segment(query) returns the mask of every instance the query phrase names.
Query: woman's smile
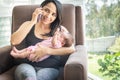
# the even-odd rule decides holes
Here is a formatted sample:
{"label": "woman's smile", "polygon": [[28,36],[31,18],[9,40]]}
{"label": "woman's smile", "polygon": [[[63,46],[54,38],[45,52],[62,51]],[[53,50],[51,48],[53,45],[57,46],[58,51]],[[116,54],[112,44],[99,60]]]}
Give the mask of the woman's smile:
{"label": "woman's smile", "polygon": [[50,23],[51,22],[50,18],[49,18],[45,16],[44,15],[43,20],[45,23]]}

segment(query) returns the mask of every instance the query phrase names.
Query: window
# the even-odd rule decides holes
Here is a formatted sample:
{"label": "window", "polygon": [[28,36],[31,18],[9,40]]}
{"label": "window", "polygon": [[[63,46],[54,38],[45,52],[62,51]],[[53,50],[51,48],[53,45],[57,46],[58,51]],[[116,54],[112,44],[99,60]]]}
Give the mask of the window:
{"label": "window", "polygon": [[[116,37],[120,36],[120,24],[119,26],[120,20],[120,13],[119,15],[120,7],[120,1],[116,0],[113,1],[109,0],[88,0],[85,6],[87,11],[86,18],[86,38],[88,54],[88,64],[89,72],[95,75],[104,80],[119,80],[117,75],[119,75],[120,73],[120,72],[118,69],[116,72],[116,68],[115,67],[120,67],[120,64],[118,64],[115,66],[113,65],[117,63],[113,63],[110,60],[111,59],[115,60],[116,62],[116,58],[112,58],[111,50],[110,52],[109,48],[116,43],[115,42]],[[116,50],[118,46],[119,47],[118,49],[120,50],[120,44],[119,46],[117,44],[116,48]],[[111,67],[114,66],[114,68],[110,70],[108,67]],[[110,72],[104,76],[103,75],[107,72]],[[100,72],[103,68],[104,69],[103,72]],[[120,59],[117,60],[119,63]],[[120,41],[120,40],[117,42],[118,44]],[[111,64],[111,62],[113,66],[110,66]],[[114,73],[117,72],[119,72],[118,73]],[[112,76],[109,75],[113,74],[112,75]],[[108,61],[105,60],[107,59]],[[107,65],[107,68],[104,67],[106,67]],[[100,68],[101,70],[99,70]],[[106,72],[104,72],[105,70]],[[114,78],[115,76],[116,78]],[[97,80],[96,78],[95,80]],[[115,47],[114,48],[115,50]]]}
{"label": "window", "polygon": [[0,46],[2,46],[10,44],[9,37],[10,39],[11,30],[10,32],[11,28],[10,26],[11,24],[11,18],[9,17],[0,17]]}
{"label": "window", "polygon": [[0,11],[1,9],[0,14],[0,47],[2,47],[10,44],[10,40],[11,30],[11,22],[12,10],[15,5],[24,5],[25,4],[26,5],[31,3],[31,0],[0,0]]}

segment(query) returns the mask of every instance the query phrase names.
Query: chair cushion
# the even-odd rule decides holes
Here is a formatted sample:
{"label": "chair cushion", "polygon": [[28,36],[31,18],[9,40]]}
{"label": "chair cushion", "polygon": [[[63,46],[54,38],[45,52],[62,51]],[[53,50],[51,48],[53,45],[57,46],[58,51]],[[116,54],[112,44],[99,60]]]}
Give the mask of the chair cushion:
{"label": "chair cushion", "polygon": [[16,67],[15,65],[14,67],[5,72],[0,75],[0,80],[14,80],[14,76],[13,78],[14,74],[14,71]]}

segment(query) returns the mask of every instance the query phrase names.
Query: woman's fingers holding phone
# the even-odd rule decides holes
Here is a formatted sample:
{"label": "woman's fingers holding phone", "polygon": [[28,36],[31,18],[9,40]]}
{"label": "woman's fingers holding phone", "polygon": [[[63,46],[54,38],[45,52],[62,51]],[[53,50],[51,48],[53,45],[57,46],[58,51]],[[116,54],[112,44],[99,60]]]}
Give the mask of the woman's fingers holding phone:
{"label": "woman's fingers holding phone", "polygon": [[39,14],[42,14],[43,11],[42,8],[36,8],[34,12],[33,11],[32,20],[33,21],[36,23],[38,20],[38,15],[40,18]]}
{"label": "woman's fingers holding phone", "polygon": [[38,14],[38,15],[43,13],[43,8],[39,7],[41,8],[36,8],[36,14]]}

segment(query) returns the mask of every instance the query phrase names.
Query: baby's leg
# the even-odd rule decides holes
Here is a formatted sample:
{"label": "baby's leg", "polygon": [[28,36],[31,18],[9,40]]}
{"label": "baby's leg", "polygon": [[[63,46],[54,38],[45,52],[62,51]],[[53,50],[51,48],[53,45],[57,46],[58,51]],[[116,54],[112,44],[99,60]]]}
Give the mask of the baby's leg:
{"label": "baby's leg", "polygon": [[21,50],[19,50],[15,47],[13,47],[13,50],[17,53],[22,53],[27,51],[27,49],[25,48]]}
{"label": "baby's leg", "polygon": [[24,58],[28,57],[31,52],[29,51],[25,51],[20,53],[16,53],[13,51],[12,50],[10,54],[15,58]]}
{"label": "baby's leg", "polygon": [[26,51],[26,47],[25,49],[19,50],[15,47],[13,47],[12,51],[17,54],[20,53],[21,53]]}
{"label": "baby's leg", "polygon": [[21,50],[19,50],[14,47],[13,48],[13,49],[10,54],[15,58],[26,58],[30,53],[30,51],[26,51],[28,50],[26,48]]}
{"label": "baby's leg", "polygon": [[26,58],[26,56],[28,53],[29,52],[17,53],[12,50],[10,54],[15,58]]}
{"label": "baby's leg", "polygon": [[11,56],[15,57],[13,58],[18,58],[19,56],[18,57],[19,53],[17,52],[19,52],[14,46],[11,52],[10,51]]}
{"label": "baby's leg", "polygon": [[13,49],[10,53],[10,55],[14,57],[15,58],[17,58],[16,54],[17,54]]}

